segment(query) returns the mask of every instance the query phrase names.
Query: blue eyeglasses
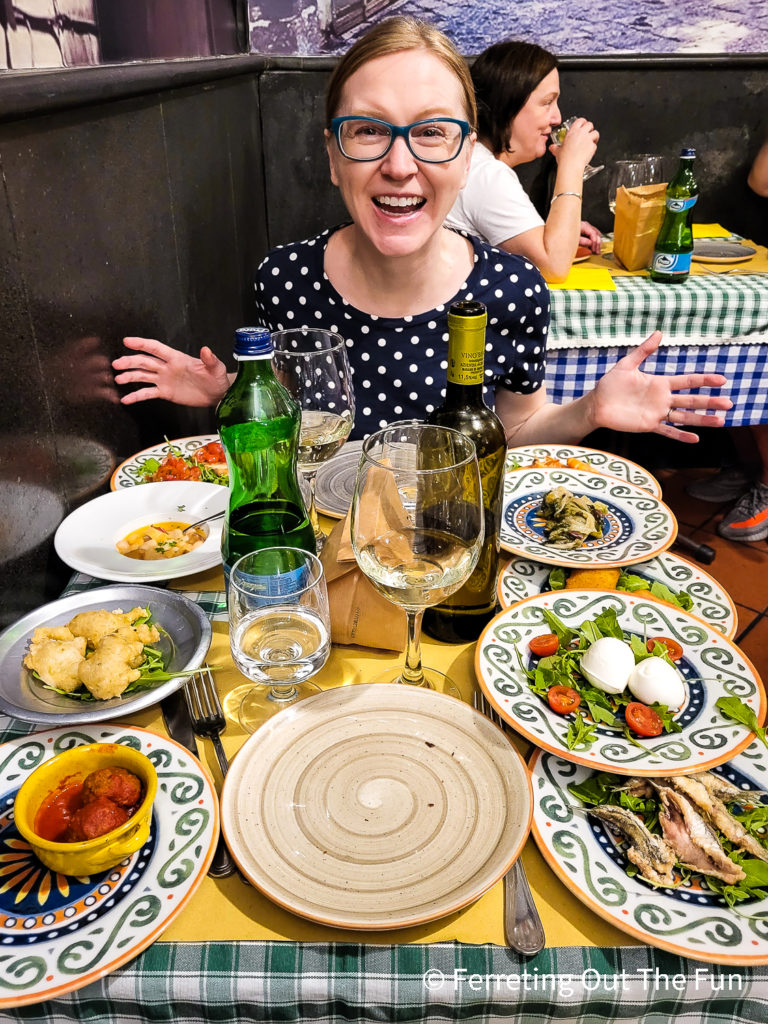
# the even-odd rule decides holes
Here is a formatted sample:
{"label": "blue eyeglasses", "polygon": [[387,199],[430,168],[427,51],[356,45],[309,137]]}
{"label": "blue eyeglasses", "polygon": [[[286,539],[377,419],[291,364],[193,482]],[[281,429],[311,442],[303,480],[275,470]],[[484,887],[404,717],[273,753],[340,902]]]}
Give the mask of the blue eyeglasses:
{"label": "blue eyeglasses", "polygon": [[397,137],[403,137],[411,154],[419,161],[431,163],[442,163],[454,160],[459,154],[471,128],[468,122],[451,118],[436,118],[421,120],[405,126],[398,126],[380,119],[356,115],[334,117],[331,121],[331,127],[340,150],[346,158],[356,161],[374,161],[382,158],[388,153]]}

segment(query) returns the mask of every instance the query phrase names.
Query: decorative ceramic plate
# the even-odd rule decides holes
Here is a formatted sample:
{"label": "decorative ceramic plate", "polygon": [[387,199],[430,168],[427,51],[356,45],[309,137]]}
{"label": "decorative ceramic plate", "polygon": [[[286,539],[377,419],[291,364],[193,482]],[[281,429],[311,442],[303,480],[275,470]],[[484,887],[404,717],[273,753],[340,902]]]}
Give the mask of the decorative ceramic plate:
{"label": "decorative ceramic plate", "polygon": [[[97,980],[134,958],[157,938],[184,907],[204,877],[214,853],[219,830],[218,800],[209,774],[189,752],[171,740],[141,729],[104,726],[57,729],[15,739],[0,746],[0,869],[4,880],[0,892],[0,1007],[10,1008],[57,998]],[[14,826],[13,801],[23,781],[42,763],[63,750],[93,742],[122,743],[144,752],[154,764],[158,777],[158,789],[153,808],[151,831],[146,846],[111,870],[87,877],[64,876],[48,870],[39,862]]]}
{"label": "decorative ceramic plate", "polygon": [[95,498],[73,511],[59,526],[54,539],[55,551],[68,566],[101,579],[118,581],[149,582],[174,579],[213,567],[221,562],[220,546],[223,517],[206,524],[207,538],[201,546],[187,554],[151,561],[136,560],[120,553],[115,545],[131,532],[149,524],[176,521],[192,524],[226,510],[229,490],[216,484],[168,481],[107,493]]}
{"label": "decorative ceramic plate", "polygon": [[[579,900],[608,922],[638,940],[679,955],[722,965],[768,965],[768,900],[738,904],[738,911],[731,909],[720,896],[697,884],[695,878],[677,888],[655,888],[638,877],[626,875],[628,861],[619,840],[600,821],[570,809],[582,805],[567,791],[569,785],[585,781],[594,771],[538,750],[530,759],[534,796],[533,835],[541,853],[556,875]],[[714,772],[741,788],[768,789],[768,766],[763,745],[757,741]]]}
{"label": "decorative ceramic plate", "polygon": [[[708,769],[729,759],[748,745],[755,736],[746,727],[724,718],[715,705],[719,697],[738,696],[763,721],[766,705],[764,688],[752,665],[733,643],[698,617],[660,602],[618,592],[582,591],[552,591],[527,598],[496,616],[487,626],[477,644],[475,667],[480,685],[502,717],[532,743],[566,759],[601,770],[634,775],[673,775]],[[687,698],[674,716],[682,731],[630,742],[618,731],[599,724],[592,742],[567,749],[567,734],[574,716],[557,714],[530,689],[518,659],[518,653],[526,666],[530,663],[529,640],[551,630],[543,614],[543,608],[552,612],[568,627],[574,628],[609,608],[615,609],[620,628],[641,637],[662,636],[672,638],[683,646],[684,656],[676,665],[683,678]]]}
{"label": "decorative ceramic plate", "polygon": [[40,682],[23,664],[30,637],[37,627],[64,625],[80,612],[103,609],[128,611],[135,607],[149,606],[153,622],[163,627],[164,633],[154,646],[162,652],[166,671],[174,672],[197,668],[204,662],[212,637],[212,626],[201,608],[180,593],[159,588],[121,585],[93,589],[73,594],[39,608],[28,614],[0,634],[0,710],[21,720],[49,726],[104,721],[151,706],[183,685],[186,677],[180,676],[159,684],[155,687],[106,700],[83,702],[58,693]]}
{"label": "decorative ceramic plate", "polygon": [[110,486],[113,491],[146,483],[141,478],[141,470],[145,462],[150,458],[154,458],[160,461],[174,448],[179,449],[184,456],[188,456],[204,445],[219,440],[218,434],[211,435],[197,435],[161,443],[142,450],[124,461],[117,467],[111,477]]}
{"label": "decorative ceramic plate", "polygon": [[[677,534],[677,524],[673,512],[656,497],[628,482],[590,471],[550,468],[534,469],[530,467],[506,474],[500,536],[502,548],[514,554],[552,565],[602,568],[620,566],[648,560],[671,546]],[[607,505],[601,537],[587,541],[577,549],[560,548],[547,543],[539,511],[544,494],[558,486],[564,487],[577,496],[584,496]]]}
{"label": "decorative ceramic plate", "polygon": [[535,459],[555,459],[564,463],[572,457],[588,463],[589,470],[624,480],[650,493],[658,498],[662,498],[662,490],[658,480],[641,466],[621,456],[588,447],[558,444],[540,444],[509,448],[506,457],[505,470],[506,475],[520,468],[529,468]]}
{"label": "decorative ceramic plate", "polygon": [[756,252],[755,248],[741,243],[719,239],[695,239],[692,256],[693,261],[705,263],[732,263],[741,262],[751,259]]}
{"label": "decorative ceramic plate", "polygon": [[317,509],[324,514],[336,518],[344,518],[351,504],[356,476],[362,449],[363,441],[347,441],[337,454],[319,467],[315,482],[315,497]]}
{"label": "decorative ceramic plate", "polygon": [[523,760],[499,728],[468,705],[435,691],[399,685],[375,684],[337,688],[306,699],[270,719],[245,743],[227,774],[222,795],[222,827],[228,845],[245,876],[273,901],[302,917],[343,928],[387,929],[411,926],[445,916],[476,900],[507,871],[523,847],[530,824],[530,786]]}
{"label": "decorative ceramic plate", "polygon": [[[655,581],[663,584],[676,592],[688,594],[693,603],[692,612],[730,639],[735,635],[737,627],[737,613],[733,601],[717,581],[692,562],[669,552],[665,552],[647,562],[632,565],[627,571],[648,580],[649,585]],[[501,571],[497,592],[502,608],[509,607],[524,598],[550,590],[548,579],[553,567],[521,558],[512,558]]]}

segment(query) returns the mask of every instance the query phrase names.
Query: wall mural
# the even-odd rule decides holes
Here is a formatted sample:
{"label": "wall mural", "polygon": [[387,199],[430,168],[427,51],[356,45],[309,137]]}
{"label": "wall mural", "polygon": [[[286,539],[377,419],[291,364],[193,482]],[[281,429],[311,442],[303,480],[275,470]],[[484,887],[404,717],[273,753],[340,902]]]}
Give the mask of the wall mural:
{"label": "wall mural", "polygon": [[342,52],[361,34],[379,19],[396,14],[416,15],[443,30],[465,54],[477,53],[492,43],[509,37],[534,41],[559,55],[588,55],[639,53],[672,54],[720,53],[725,54],[768,53],[768,3],[737,4],[730,0],[675,0],[566,0],[450,0],[253,0],[249,0],[250,48],[253,53],[296,54],[328,54]]}

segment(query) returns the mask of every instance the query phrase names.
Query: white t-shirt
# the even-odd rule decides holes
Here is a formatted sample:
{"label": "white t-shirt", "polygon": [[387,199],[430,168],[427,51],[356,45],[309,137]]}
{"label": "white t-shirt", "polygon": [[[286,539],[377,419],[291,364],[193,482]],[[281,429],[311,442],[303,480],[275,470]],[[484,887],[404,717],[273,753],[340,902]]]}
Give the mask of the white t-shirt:
{"label": "white t-shirt", "polygon": [[543,226],[544,222],[536,210],[513,169],[495,157],[490,150],[478,141],[474,148],[467,183],[460,192],[445,221],[446,226],[466,231],[481,238],[494,246],[533,228]]}

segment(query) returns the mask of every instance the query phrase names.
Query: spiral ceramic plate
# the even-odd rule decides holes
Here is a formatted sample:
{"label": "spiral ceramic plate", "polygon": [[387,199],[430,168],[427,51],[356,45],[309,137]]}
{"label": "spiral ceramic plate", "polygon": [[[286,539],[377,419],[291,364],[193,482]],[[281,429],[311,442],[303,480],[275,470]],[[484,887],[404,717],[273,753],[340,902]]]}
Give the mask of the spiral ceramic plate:
{"label": "spiral ceramic plate", "polygon": [[[699,884],[698,875],[676,888],[655,888],[638,877],[625,874],[629,863],[618,839],[600,822],[571,808],[582,805],[569,792],[567,786],[585,781],[594,771],[538,750],[530,759],[534,797],[533,836],[545,860],[564,884],[586,906],[620,930],[645,943],[676,954],[722,965],[768,965],[768,899],[738,904],[738,912],[728,907],[723,898]],[[741,788],[768,789],[768,763],[764,746],[757,740],[743,752],[713,771]]]}
{"label": "spiral ceramic plate", "polygon": [[[693,602],[692,612],[730,639],[735,635],[737,627],[737,613],[733,601],[717,581],[698,566],[677,555],[666,552],[651,560],[631,566],[630,572],[647,580],[649,585],[653,582],[662,583],[676,592],[688,594]],[[521,558],[512,558],[501,571],[497,590],[501,607],[506,608],[529,596],[549,591],[548,579],[552,567]]]}
{"label": "spiral ceramic plate", "polygon": [[[677,534],[677,524],[673,512],[659,499],[631,483],[596,472],[554,468],[529,468],[506,473],[500,535],[501,547],[510,553],[552,565],[606,568],[646,561],[671,547]],[[542,500],[547,492],[560,485],[575,495],[604,503],[607,507],[601,537],[589,540],[576,549],[559,548],[547,542],[539,512]]]}
{"label": "spiral ceramic plate", "polygon": [[530,786],[524,762],[500,729],[468,705],[435,691],[398,685],[377,684],[343,687],[310,697],[269,720],[243,745],[226,778],[222,795],[222,823],[225,839],[244,875],[273,901],[302,917],[343,928],[388,929],[411,926],[445,916],[473,902],[503,876],[522,850],[530,825]]}
{"label": "spiral ceramic plate", "polygon": [[692,257],[692,261],[706,263],[730,263],[743,262],[752,258],[757,250],[753,247],[737,242],[718,239],[695,239]]}
{"label": "spiral ceramic plate", "polygon": [[219,440],[218,434],[212,435],[197,435],[161,443],[142,450],[124,461],[117,467],[111,477],[110,488],[114,491],[144,483],[140,475],[144,463],[150,458],[161,460],[174,448],[180,449],[183,455],[189,455],[204,445]]}
{"label": "spiral ceramic plate", "polygon": [[[766,700],[763,685],[750,662],[731,641],[696,616],[659,602],[620,592],[580,591],[552,591],[527,598],[496,616],[487,626],[477,644],[475,667],[480,685],[502,717],[529,741],[570,761],[611,772],[643,776],[684,774],[721,764],[745,748],[755,736],[746,727],[725,718],[715,706],[719,697],[736,696],[754,711],[760,723],[765,718]],[[529,641],[534,637],[551,631],[542,610],[553,612],[567,627],[576,628],[608,608],[614,608],[620,628],[639,637],[663,636],[673,638],[683,646],[684,656],[676,665],[683,677],[686,697],[681,709],[674,716],[682,731],[630,742],[621,732],[599,724],[591,741],[567,748],[568,732],[575,716],[557,714],[529,688],[517,654],[526,666],[530,663]]]}
{"label": "spiral ceramic plate", "polygon": [[63,521],[55,534],[54,545],[58,556],[70,567],[100,579],[141,583],[173,579],[198,572],[220,564],[223,516],[206,524],[207,536],[203,544],[191,552],[173,557],[149,561],[138,560],[121,554],[115,545],[135,529],[155,523],[180,521],[190,525],[225,511],[228,500],[228,488],[211,483],[168,481],[103,494],[80,506]]}
{"label": "spiral ceramic plate", "polygon": [[588,447],[557,444],[542,444],[513,447],[508,449],[504,470],[507,474],[521,468],[529,468],[534,460],[552,458],[565,463],[571,457],[588,463],[589,469],[599,473],[621,479],[649,492],[658,498],[662,498],[662,490],[658,480],[641,466],[621,456]]}
{"label": "spiral ceramic plate", "polygon": [[177,676],[148,690],[139,690],[106,700],[83,702],[59,693],[40,682],[23,664],[31,636],[36,628],[64,625],[81,612],[104,609],[128,611],[135,607],[149,607],[153,622],[163,627],[161,638],[155,645],[162,653],[167,672],[180,672],[201,667],[211,643],[212,627],[204,611],[181,593],[163,589],[122,584],[78,592],[31,611],[0,634],[0,711],[21,720],[51,727],[65,724],[90,723],[112,719],[153,705],[182,686],[188,677]]}
{"label": "spiral ceramic plate", "polygon": [[[0,871],[4,879],[0,891],[0,1007],[9,1008],[54,999],[103,977],[137,956],[161,934],[184,907],[205,876],[213,856],[219,830],[218,800],[209,774],[188,751],[171,740],[141,729],[106,726],[78,726],[25,736],[0,745]],[[14,798],[24,780],[42,763],[61,751],[93,742],[123,743],[145,753],[157,768],[158,784],[149,839],[142,849],[108,871],[87,877],[64,876],[48,870],[39,862],[15,827],[13,812]]]}
{"label": "spiral ceramic plate", "polygon": [[337,454],[319,468],[316,476],[315,487],[315,497],[317,509],[324,514],[336,518],[344,518],[350,506],[354,490],[354,486],[362,449],[363,441],[347,441]]}

